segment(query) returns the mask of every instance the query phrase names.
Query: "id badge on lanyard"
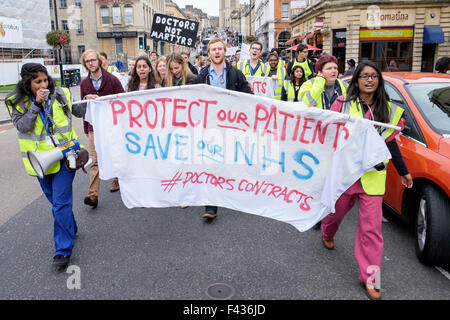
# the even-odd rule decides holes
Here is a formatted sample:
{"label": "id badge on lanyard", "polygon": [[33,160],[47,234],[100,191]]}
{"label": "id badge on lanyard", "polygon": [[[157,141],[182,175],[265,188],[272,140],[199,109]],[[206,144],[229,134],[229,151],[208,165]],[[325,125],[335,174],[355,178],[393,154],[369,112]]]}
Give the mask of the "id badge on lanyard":
{"label": "id badge on lanyard", "polygon": [[[44,125],[44,127],[46,131],[46,137],[45,137],[47,145],[52,146],[58,146],[59,142],[56,136],[56,135],[51,132],[50,119],[45,117],[45,113],[41,110],[39,114]],[[45,111],[48,107],[48,100],[49,102],[48,98],[45,103],[44,109]]]}

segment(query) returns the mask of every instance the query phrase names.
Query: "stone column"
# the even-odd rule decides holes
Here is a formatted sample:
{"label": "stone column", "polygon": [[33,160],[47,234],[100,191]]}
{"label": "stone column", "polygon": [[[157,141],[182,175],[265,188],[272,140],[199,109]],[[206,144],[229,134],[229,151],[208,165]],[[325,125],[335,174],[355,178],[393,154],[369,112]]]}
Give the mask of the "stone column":
{"label": "stone column", "polygon": [[444,56],[449,56],[450,58],[450,6],[446,7],[441,8],[440,20],[440,26],[442,29],[444,33],[444,43],[442,43],[438,44],[437,49],[437,54],[436,61],[440,58]]}
{"label": "stone column", "polygon": [[416,14],[414,30],[413,48],[412,71],[419,72],[421,71],[422,55],[423,40],[423,36],[425,20],[425,8],[416,8]]}
{"label": "stone column", "polygon": [[360,18],[360,12],[359,8],[354,10],[349,10],[347,17],[348,25],[347,23],[346,56],[346,60],[350,59],[354,59],[359,64],[359,51],[360,39],[359,41],[360,33],[360,27],[361,23]]}

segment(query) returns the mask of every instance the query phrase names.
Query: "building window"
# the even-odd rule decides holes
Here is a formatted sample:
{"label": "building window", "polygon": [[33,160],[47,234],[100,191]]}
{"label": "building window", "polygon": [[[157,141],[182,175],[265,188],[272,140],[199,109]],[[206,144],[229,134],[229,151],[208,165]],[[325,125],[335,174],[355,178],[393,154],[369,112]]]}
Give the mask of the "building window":
{"label": "building window", "polygon": [[66,20],[61,20],[62,30],[68,33],[69,32],[68,21]]}
{"label": "building window", "polygon": [[289,3],[283,3],[282,6],[282,13],[281,18],[284,19],[289,19]]}
{"label": "building window", "polygon": [[77,27],[77,34],[84,34],[83,25],[83,20],[78,20],[76,21]]}
{"label": "building window", "polygon": [[133,24],[133,7],[126,7],[124,8],[125,24],[128,25]]}
{"label": "building window", "polygon": [[74,3],[75,6],[81,8],[82,6],[82,1],[80,0],[75,0]]}
{"label": "building window", "polygon": [[67,8],[67,0],[60,0],[60,8]]}
{"label": "building window", "polygon": [[101,21],[102,25],[106,25],[110,24],[109,9],[107,7],[103,7],[100,9],[101,17]]}
{"label": "building window", "polygon": [[55,30],[55,23],[52,19],[51,24],[51,30]]}
{"label": "building window", "polygon": [[117,56],[123,53],[123,47],[122,38],[115,38],[115,44],[116,54]]}
{"label": "building window", "polygon": [[49,8],[52,9],[53,1],[54,0],[49,0]]}
{"label": "building window", "polygon": [[79,45],[78,47],[78,51],[79,57],[81,60],[81,57],[85,50],[85,46],[84,45]]}
{"label": "building window", "polygon": [[398,41],[394,40],[392,41],[376,41],[366,42],[364,41],[360,42],[360,60],[370,60],[377,64],[383,72],[385,72],[391,61],[395,62],[400,71],[411,71],[412,67],[412,41]]}
{"label": "building window", "polygon": [[122,24],[121,15],[121,8],[119,7],[113,7],[112,10],[113,24]]}
{"label": "building window", "polygon": [[64,54],[65,58],[64,60],[65,64],[72,64],[72,59],[71,50],[69,49],[64,49]]}

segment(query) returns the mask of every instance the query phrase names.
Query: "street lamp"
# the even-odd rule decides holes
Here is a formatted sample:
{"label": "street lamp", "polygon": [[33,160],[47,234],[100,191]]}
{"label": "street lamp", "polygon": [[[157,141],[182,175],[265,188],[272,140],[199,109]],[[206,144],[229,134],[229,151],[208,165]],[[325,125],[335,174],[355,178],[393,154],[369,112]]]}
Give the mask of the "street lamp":
{"label": "street lamp", "polygon": [[[58,53],[58,57],[59,65],[60,72],[61,86],[64,86],[63,70],[62,63],[62,57],[61,48],[59,48],[57,49]],[[57,30],[59,29],[58,22],[57,7],[56,0],[53,0],[54,5],[55,21],[55,30]]]}

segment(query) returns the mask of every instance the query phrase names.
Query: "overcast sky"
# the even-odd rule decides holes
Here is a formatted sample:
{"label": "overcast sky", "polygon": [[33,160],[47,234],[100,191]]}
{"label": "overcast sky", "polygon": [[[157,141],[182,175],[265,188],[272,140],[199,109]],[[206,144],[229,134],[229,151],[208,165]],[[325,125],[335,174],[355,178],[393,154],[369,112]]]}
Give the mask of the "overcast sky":
{"label": "overcast sky", "polygon": [[174,2],[178,5],[181,9],[185,7],[185,5],[192,5],[196,8],[198,8],[205,12],[209,15],[215,16],[219,16],[219,0],[171,0]]}
{"label": "overcast sky", "polygon": [[[201,9],[202,11],[207,13],[208,15],[215,16],[219,16],[219,0],[171,0],[174,1],[180,8],[184,8],[186,4],[187,5],[192,5],[197,8]],[[248,3],[248,0],[242,0],[239,2],[244,3]]]}

